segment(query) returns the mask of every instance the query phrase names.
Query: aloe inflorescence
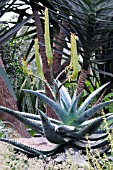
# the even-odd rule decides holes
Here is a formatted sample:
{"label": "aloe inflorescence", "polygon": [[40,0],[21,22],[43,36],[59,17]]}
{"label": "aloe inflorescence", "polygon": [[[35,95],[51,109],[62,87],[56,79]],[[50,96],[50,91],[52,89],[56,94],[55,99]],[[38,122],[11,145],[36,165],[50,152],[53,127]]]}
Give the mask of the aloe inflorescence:
{"label": "aloe inflorescence", "polygon": [[76,42],[77,36],[75,34],[71,34],[71,55],[70,68],[73,69],[73,72],[70,78],[71,79],[75,79],[77,77],[79,69],[78,66],[79,66],[78,57],[77,50],[77,46]]}
{"label": "aloe inflorescence", "polygon": [[45,8],[45,43],[46,49],[46,53],[48,60],[49,65],[51,65],[52,59],[52,50],[50,40],[50,34],[49,25],[49,21],[48,8]]}
{"label": "aloe inflorescence", "polygon": [[[36,91],[30,90],[23,90],[26,92],[34,95],[41,99],[52,108],[59,118],[59,121],[47,117],[46,114],[37,108],[38,115],[10,110],[10,109],[2,107],[1,105],[0,110],[0,111],[4,111],[14,116],[25,124],[32,128],[33,129],[38,133],[42,134],[48,141],[52,143],[57,144],[56,147],[51,150],[47,151],[43,151],[32,148],[21,143],[18,143],[14,141],[8,139],[0,138],[1,141],[4,141],[14,145],[15,146],[19,148],[25,152],[35,156],[42,155],[46,155],[46,156],[54,154],[60,147],[65,148],[65,146],[74,147],[72,148],[77,148],[84,151],[85,152],[87,141],[85,137],[88,133],[89,137],[88,138],[91,142],[91,148],[94,149],[99,149],[100,153],[106,152],[110,149],[109,140],[107,139],[107,135],[106,130],[100,128],[103,122],[103,116],[98,117],[93,119],[94,118],[90,119],[97,112],[104,107],[113,102],[113,100],[112,100],[95,105],[90,108],[89,109],[89,105],[95,96],[104,88],[108,85],[108,83],[100,87],[87,97],[78,109],[78,102],[81,96],[82,95],[76,96],[76,91],[75,93],[72,98],[72,100],[68,92],[64,86],[61,87],[59,91],[60,99],[55,101],[54,101],[45,95]],[[110,113],[105,115],[106,121],[112,120],[113,118],[113,113]],[[61,86],[60,82],[57,81],[57,87]]]}

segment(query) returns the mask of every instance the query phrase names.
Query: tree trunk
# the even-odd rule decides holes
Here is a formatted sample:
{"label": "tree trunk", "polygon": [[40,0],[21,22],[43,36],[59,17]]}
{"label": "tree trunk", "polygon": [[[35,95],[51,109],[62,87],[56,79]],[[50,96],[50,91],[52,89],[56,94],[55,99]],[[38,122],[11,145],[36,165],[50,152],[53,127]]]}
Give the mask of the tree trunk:
{"label": "tree trunk", "polygon": [[[55,119],[59,120],[58,116],[57,116],[53,110],[51,108],[51,106],[50,108],[47,104],[46,107],[46,114],[47,116],[52,118]],[[54,100],[53,96],[51,92],[47,86],[45,86],[46,95],[53,100]]]}
{"label": "tree trunk", "polygon": [[[3,112],[0,112],[0,119],[5,122],[7,122],[6,126],[12,128],[17,131],[18,134],[22,137],[28,138],[31,137],[27,130],[26,129],[23,123],[22,123],[18,120],[12,116],[7,113]],[[14,110],[18,110],[17,103],[9,91],[4,81],[0,75],[0,105],[8,108]],[[0,64],[4,69],[4,66],[1,58],[0,60]]]}
{"label": "tree trunk", "polygon": [[[53,56],[52,65],[53,77],[56,78],[63,70],[68,65],[63,64],[63,66],[61,65],[62,55],[63,54],[61,54],[55,50],[53,50]],[[60,30],[58,34],[54,35],[54,40],[60,44],[53,43],[53,47],[58,50],[63,52],[63,48],[64,48],[63,46],[65,45],[64,40],[65,40],[65,36],[64,32],[60,27]],[[65,81],[66,77],[66,73],[64,72],[59,78],[59,79],[61,82]],[[66,27],[68,27],[68,23],[64,20],[62,20],[61,24]],[[69,66],[69,62],[65,62],[68,63]]]}
{"label": "tree trunk", "polygon": [[83,69],[82,69],[79,76],[77,90],[76,96],[77,94],[77,96],[83,91],[86,79],[88,72],[89,71],[87,71]]}

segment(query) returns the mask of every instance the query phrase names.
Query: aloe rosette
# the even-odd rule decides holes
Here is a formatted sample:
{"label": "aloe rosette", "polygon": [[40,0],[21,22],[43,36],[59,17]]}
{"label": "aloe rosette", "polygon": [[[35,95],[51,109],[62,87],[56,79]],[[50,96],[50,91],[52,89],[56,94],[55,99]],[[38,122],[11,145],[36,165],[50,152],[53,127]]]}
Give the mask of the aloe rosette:
{"label": "aloe rosette", "polygon": [[[38,133],[44,134],[45,138],[47,138],[48,141],[52,143],[57,144],[57,146],[51,150],[47,151],[43,151],[32,148],[21,143],[19,143],[9,139],[1,138],[0,139],[2,141],[10,143],[19,148],[25,152],[31,155],[37,156],[40,155],[45,155],[47,156],[52,154],[56,152],[59,148],[59,147],[66,148],[64,147],[68,145],[68,146],[80,149],[84,151],[85,152],[87,143],[86,136],[88,133],[92,149],[99,149],[100,153],[102,153],[109,150],[110,148],[109,141],[107,138],[107,133],[105,129],[100,129],[103,124],[103,116],[98,117],[93,119],[89,119],[97,112],[104,107],[113,102],[113,100],[107,101],[91,107],[89,109],[89,105],[93,99],[102,89],[106,87],[109,83],[107,83],[99,88],[89,95],[81,105],[78,109],[77,109],[79,98],[80,100],[81,94],[80,95],[76,97],[76,91],[71,100],[70,95],[65,87],[61,85],[59,81],[57,81],[57,86],[59,87],[61,86],[60,91],[59,89],[60,99],[55,101],[54,101],[45,95],[37,91],[29,90],[24,90],[25,92],[30,93],[36,96],[41,99],[52,108],[59,118],[59,121],[51,118],[48,118],[45,113],[44,114],[41,110],[37,109],[38,115],[11,110],[7,108],[1,106],[0,111],[4,111],[12,115],[33,129]],[[110,121],[113,120],[113,113],[110,113],[105,115],[106,121]]]}

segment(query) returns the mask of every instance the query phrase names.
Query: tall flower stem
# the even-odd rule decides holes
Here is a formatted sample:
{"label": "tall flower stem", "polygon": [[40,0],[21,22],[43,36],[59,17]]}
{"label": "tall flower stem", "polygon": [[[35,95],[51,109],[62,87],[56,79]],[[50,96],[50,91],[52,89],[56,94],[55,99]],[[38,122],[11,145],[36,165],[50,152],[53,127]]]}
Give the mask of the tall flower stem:
{"label": "tall flower stem", "polygon": [[[48,83],[52,86],[53,86],[52,76],[50,70],[50,69],[47,58],[46,53],[45,45],[44,45],[45,43],[44,38],[44,34],[41,22],[39,13],[38,12],[38,7],[36,2],[34,1],[33,3],[32,0],[30,0],[33,13],[34,17],[35,24],[37,33],[37,37],[40,43],[39,42],[39,47],[42,61],[43,71],[44,76]],[[52,109],[47,105],[46,108],[46,112],[47,116],[58,119],[57,115],[56,117]],[[52,99],[54,100],[54,98],[49,89],[45,84],[45,88],[47,96],[48,96]]]}

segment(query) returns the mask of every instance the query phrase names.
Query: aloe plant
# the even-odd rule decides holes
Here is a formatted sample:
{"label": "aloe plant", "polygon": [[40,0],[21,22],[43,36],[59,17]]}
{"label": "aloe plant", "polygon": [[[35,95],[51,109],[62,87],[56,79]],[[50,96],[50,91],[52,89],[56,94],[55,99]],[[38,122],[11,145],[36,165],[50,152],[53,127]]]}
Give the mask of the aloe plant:
{"label": "aloe plant", "polygon": [[[48,151],[43,151],[35,149],[21,143],[16,142],[12,140],[3,138],[0,138],[1,141],[7,142],[17,147],[26,153],[35,156],[44,155],[48,156],[54,154],[60,147],[65,148],[67,145],[72,147],[82,149],[85,153],[85,149],[87,142],[88,141],[84,138],[88,133],[89,137],[89,140],[92,140],[91,145],[92,149],[96,149],[96,148],[100,150],[100,153],[102,153],[109,150],[110,149],[109,140],[106,139],[107,135],[106,130],[100,128],[103,123],[103,118],[102,116],[92,119],[89,120],[90,116],[91,117],[98,111],[109,104],[113,102],[113,100],[107,101],[87,109],[88,108],[90,103],[93,99],[102,89],[106,87],[109,83],[106,83],[106,84],[100,87],[91,94],[86,99],[81,105],[78,109],[77,104],[80,97],[81,97],[81,93],[80,95],[76,97],[76,91],[75,93],[72,98],[72,100],[68,92],[64,86],[61,87],[59,91],[60,95],[60,99],[55,101],[54,101],[45,95],[37,91],[29,90],[24,90],[25,92],[30,93],[45,101],[53,110],[56,113],[60,120],[55,120],[51,118],[48,118],[45,113],[44,114],[41,110],[37,109],[38,115],[11,110],[7,108],[0,106],[0,111],[4,111],[12,115],[33,129],[38,133],[44,134],[45,138],[52,143],[57,144],[56,147]],[[109,121],[113,120],[113,113],[110,113],[105,115],[107,121]],[[57,86],[59,87],[61,86],[60,82],[57,81]]]}

